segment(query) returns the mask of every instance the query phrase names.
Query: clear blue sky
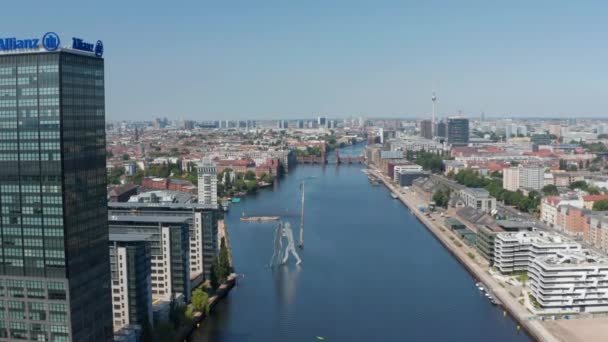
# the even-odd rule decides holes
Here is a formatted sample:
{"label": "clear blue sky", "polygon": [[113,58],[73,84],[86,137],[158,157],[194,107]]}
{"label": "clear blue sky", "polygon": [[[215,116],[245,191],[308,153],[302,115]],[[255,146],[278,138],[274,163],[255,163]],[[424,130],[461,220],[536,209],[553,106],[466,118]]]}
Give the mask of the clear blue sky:
{"label": "clear blue sky", "polygon": [[297,118],[322,113],[332,116],[422,116],[430,113],[432,91],[437,90],[439,111],[442,115],[458,113],[477,116],[482,110],[489,116],[521,115],[572,116],[605,116],[608,109],[608,4],[601,1],[449,1],[333,1],[329,0],[231,1],[44,1],[18,0],[4,5],[1,36],[39,36],[48,31],[56,31],[66,43],[72,36],[104,41],[106,64],[106,99],[108,119],[143,119],[161,116],[202,120],[225,118]]}

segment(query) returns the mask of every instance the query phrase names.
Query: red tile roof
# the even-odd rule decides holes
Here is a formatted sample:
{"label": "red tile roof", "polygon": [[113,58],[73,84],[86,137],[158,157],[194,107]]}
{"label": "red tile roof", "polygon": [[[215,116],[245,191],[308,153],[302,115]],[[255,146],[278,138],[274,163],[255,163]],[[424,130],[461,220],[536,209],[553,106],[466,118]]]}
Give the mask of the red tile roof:
{"label": "red tile roof", "polygon": [[608,200],[608,195],[587,195],[582,197],[583,201],[588,202],[593,202],[601,200]]}

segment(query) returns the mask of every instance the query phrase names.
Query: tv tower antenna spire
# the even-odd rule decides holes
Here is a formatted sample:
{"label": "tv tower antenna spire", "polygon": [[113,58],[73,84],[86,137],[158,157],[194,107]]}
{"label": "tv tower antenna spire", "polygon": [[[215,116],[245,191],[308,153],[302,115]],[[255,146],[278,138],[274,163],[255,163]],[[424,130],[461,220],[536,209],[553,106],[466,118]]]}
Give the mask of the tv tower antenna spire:
{"label": "tv tower antenna spire", "polygon": [[433,139],[435,138],[436,134],[436,102],[437,98],[435,92],[433,92],[432,97],[432,111],[431,130],[431,135]]}

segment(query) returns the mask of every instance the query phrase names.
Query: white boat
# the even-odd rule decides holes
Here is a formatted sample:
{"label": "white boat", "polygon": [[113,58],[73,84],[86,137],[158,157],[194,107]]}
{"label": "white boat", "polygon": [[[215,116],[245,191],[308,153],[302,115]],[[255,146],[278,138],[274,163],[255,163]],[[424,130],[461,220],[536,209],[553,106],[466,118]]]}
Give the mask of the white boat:
{"label": "white boat", "polygon": [[398,197],[398,195],[394,193],[391,193],[390,195],[393,199],[397,199]]}

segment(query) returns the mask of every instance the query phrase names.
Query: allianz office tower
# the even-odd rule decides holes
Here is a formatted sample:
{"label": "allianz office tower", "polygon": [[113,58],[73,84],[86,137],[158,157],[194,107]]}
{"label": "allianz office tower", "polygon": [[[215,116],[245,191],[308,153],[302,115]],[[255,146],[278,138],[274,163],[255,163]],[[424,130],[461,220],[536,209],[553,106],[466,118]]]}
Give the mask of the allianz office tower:
{"label": "allianz office tower", "polygon": [[0,289],[0,340],[61,341],[108,341],[112,335],[112,321],[106,192],[104,61],[99,55],[57,46],[50,51],[41,48],[18,51],[0,52]]}

